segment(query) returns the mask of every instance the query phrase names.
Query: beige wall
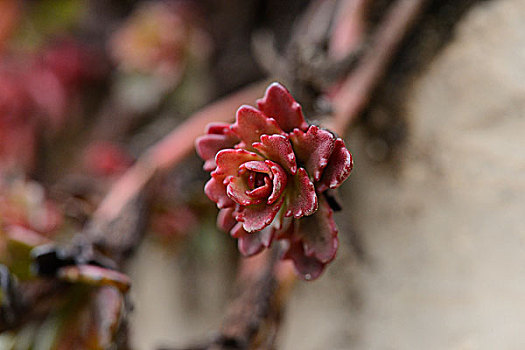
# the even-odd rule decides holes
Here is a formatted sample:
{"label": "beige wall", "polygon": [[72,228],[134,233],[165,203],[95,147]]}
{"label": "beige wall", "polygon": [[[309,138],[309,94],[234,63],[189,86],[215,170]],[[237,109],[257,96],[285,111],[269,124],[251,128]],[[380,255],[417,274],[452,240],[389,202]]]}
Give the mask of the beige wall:
{"label": "beige wall", "polygon": [[[525,0],[501,0],[480,4],[459,25],[456,38],[435,60],[428,71],[414,84],[409,109],[409,141],[398,169],[374,162],[367,155],[365,140],[357,130],[348,139],[356,160],[355,172],[343,188],[346,204],[345,212],[336,216],[341,228],[341,247],[336,260],[321,279],[312,283],[299,283],[291,300],[280,339],[281,348],[288,350],[357,349],[525,349]],[[228,289],[222,281],[220,254],[215,263],[205,264],[201,279],[209,281],[209,289],[189,306],[184,268],[176,260],[162,259],[154,246],[147,244],[142,247],[133,273],[135,309],[133,337],[137,349],[150,349],[161,342],[178,345],[202,339],[218,326]],[[368,257],[364,263],[357,263],[349,248],[349,239],[344,235],[349,219],[361,234]],[[159,274],[152,274],[156,267]]]}
{"label": "beige wall", "polygon": [[[352,207],[346,209],[363,237],[365,248],[369,255],[368,264],[351,267],[353,262],[344,245],[339,258],[326,276],[314,285],[304,285],[299,288],[290,307],[283,342],[288,349],[525,349],[525,0],[501,0],[479,5],[459,25],[456,39],[445,49],[413,87],[412,99],[409,104],[410,139],[399,170],[395,170],[370,161],[358,132],[348,139],[356,158],[355,172],[344,189]],[[319,318],[309,315],[310,309],[318,311]]]}

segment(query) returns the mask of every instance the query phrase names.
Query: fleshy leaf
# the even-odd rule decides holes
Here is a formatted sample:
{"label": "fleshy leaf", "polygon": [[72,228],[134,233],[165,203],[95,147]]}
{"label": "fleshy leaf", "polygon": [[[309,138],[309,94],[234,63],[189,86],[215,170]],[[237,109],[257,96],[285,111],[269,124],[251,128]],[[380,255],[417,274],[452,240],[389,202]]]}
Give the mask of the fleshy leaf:
{"label": "fleshy leaf", "polygon": [[271,174],[270,168],[265,162],[259,161],[250,161],[241,165],[240,170],[241,168],[241,172],[244,169],[252,171],[261,173],[265,173],[269,175]]}
{"label": "fleshy leaf", "polygon": [[215,157],[218,152],[223,149],[232,148],[240,141],[228,128],[225,134],[210,134],[202,136],[197,138],[195,144],[197,153],[205,162],[204,166],[204,170],[209,171],[213,171],[216,166],[215,161]]}
{"label": "fleshy leaf", "polygon": [[262,135],[260,138],[261,142],[257,142],[253,143],[253,147],[267,158],[281,165],[286,170],[293,175],[295,175],[297,171],[297,166],[294,152],[291,145],[288,137],[283,135]]}
{"label": "fleshy leaf", "polygon": [[270,166],[270,169],[272,173],[273,183],[272,192],[270,196],[268,197],[267,204],[272,204],[280,198],[286,187],[288,178],[284,170],[276,163],[267,160],[265,163]]}
{"label": "fleshy leaf", "polygon": [[246,192],[246,194],[250,197],[254,199],[264,199],[268,197],[272,192],[272,183],[269,177],[265,177],[264,180],[264,185],[253,189]]}
{"label": "fleshy leaf", "polygon": [[225,149],[216,154],[216,158],[217,168],[212,174],[212,176],[218,179],[221,177],[223,178],[230,176],[237,176],[240,166],[244,163],[252,161],[261,161],[265,159],[255,153],[247,151],[243,149]]}
{"label": "fleshy leaf", "polygon": [[209,199],[216,203],[218,208],[222,209],[223,208],[231,207],[235,204],[233,200],[229,198],[226,192],[226,185],[219,179],[215,179],[213,176],[206,184],[204,190]]}
{"label": "fleshy leaf", "polygon": [[299,242],[291,242],[290,246],[286,252],[283,256],[283,259],[291,259],[297,272],[301,278],[308,281],[316,279],[320,276],[324,269],[325,265],[314,257],[310,257],[305,255],[303,245]]}
{"label": "fleshy leaf", "polygon": [[252,144],[260,140],[260,136],[264,134],[284,134],[283,131],[275,120],[266,116],[258,110],[250,106],[243,106],[238,109],[236,117],[236,122],[231,126],[231,130],[244,142],[246,148],[251,149]]}
{"label": "fleshy leaf", "polygon": [[226,134],[230,131],[230,124],[226,123],[216,122],[212,122],[207,125],[205,130],[206,134],[217,134],[221,135]]}
{"label": "fleshy leaf", "polygon": [[333,218],[333,212],[325,199],[322,196],[319,201],[319,207],[317,211],[314,215],[299,220],[299,228],[296,233],[295,236],[303,242],[304,250],[305,254],[310,257],[314,257],[322,263],[327,263],[334,259],[338,246],[338,237],[337,239],[338,230]]}
{"label": "fleshy leaf", "polygon": [[[227,195],[234,201],[240,205],[246,206],[258,204],[263,202],[263,199],[248,195],[249,189],[245,181],[240,177],[232,177],[227,187]],[[268,195],[271,190],[268,185],[267,189]]]}
{"label": "fleshy leaf", "polygon": [[239,212],[236,213],[236,220],[243,223],[243,228],[248,232],[252,232],[259,231],[271,224],[273,220],[279,211],[283,203],[284,199],[282,196],[279,200],[269,205],[265,203],[243,207],[240,208]]}
{"label": "fleshy leaf", "polygon": [[349,176],[353,167],[353,160],[351,154],[346,147],[342,139],[338,138],[335,143],[334,150],[329,160],[318,187],[319,191],[323,191],[329,188],[332,189],[339,187]]}
{"label": "fleshy leaf", "polygon": [[[270,166],[264,162],[260,161],[251,161],[245,163],[241,165],[239,172],[245,174],[246,177],[246,172],[250,171],[247,176],[248,176],[247,183],[249,188],[245,192],[250,198],[254,199],[258,199],[262,200],[267,198],[272,191],[272,183],[271,179],[273,176]],[[262,175],[264,179],[264,183],[260,184],[256,183],[257,175]],[[247,203],[242,205],[248,205]]]}
{"label": "fleshy leaf", "polygon": [[257,232],[250,233],[245,230],[240,222],[232,229],[231,235],[238,239],[238,248],[241,253],[245,256],[251,256],[256,254],[263,250],[265,247],[269,247],[273,239],[275,229],[271,225]]}
{"label": "fleshy leaf", "polygon": [[304,168],[299,168],[295,176],[291,177],[292,181],[287,188],[288,191],[286,195],[288,203],[287,204],[287,210],[285,214],[286,217],[292,216],[295,218],[312,215],[317,209],[318,202],[313,183],[310,180],[307,173]]}
{"label": "fleshy leaf", "polygon": [[289,132],[296,128],[303,130],[306,130],[308,126],[304,118],[301,107],[294,99],[285,87],[278,83],[272,83],[267,89],[265,95],[262,99],[257,100],[257,107],[267,116],[275,119],[279,125],[285,132]]}
{"label": "fleshy leaf", "polygon": [[321,177],[323,170],[327,165],[334,148],[335,138],[331,133],[312,124],[308,129],[306,133],[296,128],[290,135],[290,139],[299,162],[304,165],[308,173],[313,177],[314,181],[318,181]]}
{"label": "fleshy leaf", "polygon": [[217,217],[217,226],[222,230],[226,232],[229,232],[237,223],[237,222],[233,216],[233,213],[234,209],[230,207],[231,208],[225,208],[220,210],[219,213]]}
{"label": "fleshy leaf", "polygon": [[217,225],[238,239],[238,247],[242,254],[250,256],[269,246],[274,239],[287,241],[289,245],[283,258],[293,260],[297,272],[306,280],[316,279],[322,272],[326,264],[334,258],[338,247],[337,228],[334,222],[332,209],[325,196],[318,197],[330,188],[336,188],[348,177],[352,167],[352,157],[341,140],[328,131],[306,123],[300,106],[282,85],[275,83],[268,87],[265,96],[257,101],[258,109],[248,106],[242,106],[237,110],[236,121],[233,125],[221,123],[210,124],[207,129],[207,135],[200,138],[196,144],[198,153],[205,161],[205,169],[214,170],[211,174],[212,178],[205,187],[206,194],[222,209],[218,216]]}

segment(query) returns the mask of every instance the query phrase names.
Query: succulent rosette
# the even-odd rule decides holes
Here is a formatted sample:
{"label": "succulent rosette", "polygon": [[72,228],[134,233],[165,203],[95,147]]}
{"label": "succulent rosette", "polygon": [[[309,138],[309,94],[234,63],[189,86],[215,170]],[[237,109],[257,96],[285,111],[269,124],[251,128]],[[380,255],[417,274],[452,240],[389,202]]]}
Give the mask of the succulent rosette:
{"label": "succulent rosette", "polygon": [[205,160],[204,169],[211,172],[211,178],[205,186],[205,193],[219,207],[218,226],[238,239],[239,250],[246,256],[257,254],[276,240],[282,241],[286,248],[283,258],[292,260],[298,273],[305,279],[313,279],[319,276],[327,263],[334,259],[338,245],[337,228],[333,219],[333,212],[323,194],[326,190],[338,188],[349,175],[353,166],[352,157],[342,140],[326,130],[306,122],[300,106],[280,83],[272,83],[262,99],[257,100],[257,108],[244,105],[237,110],[235,124],[214,123],[207,126],[206,134],[196,140],[197,153]]}

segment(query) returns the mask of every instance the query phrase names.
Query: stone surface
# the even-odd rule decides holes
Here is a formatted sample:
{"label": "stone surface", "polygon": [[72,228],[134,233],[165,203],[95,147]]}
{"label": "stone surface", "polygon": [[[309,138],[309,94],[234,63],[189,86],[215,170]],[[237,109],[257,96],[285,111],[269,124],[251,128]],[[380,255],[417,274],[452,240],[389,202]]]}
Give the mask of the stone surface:
{"label": "stone surface", "polygon": [[[282,341],[285,349],[525,349],[525,199],[525,0],[507,0],[490,2],[477,6],[459,25],[456,38],[441,53],[414,86],[411,100],[408,104],[409,138],[400,167],[396,171],[367,159],[364,145],[354,143],[360,137],[356,134],[349,143],[355,156],[355,170],[344,190],[351,202],[345,207],[363,239],[368,261],[352,268],[345,267],[345,244],[337,262],[316,285],[301,285],[290,306]],[[310,309],[319,313],[309,316]]]}

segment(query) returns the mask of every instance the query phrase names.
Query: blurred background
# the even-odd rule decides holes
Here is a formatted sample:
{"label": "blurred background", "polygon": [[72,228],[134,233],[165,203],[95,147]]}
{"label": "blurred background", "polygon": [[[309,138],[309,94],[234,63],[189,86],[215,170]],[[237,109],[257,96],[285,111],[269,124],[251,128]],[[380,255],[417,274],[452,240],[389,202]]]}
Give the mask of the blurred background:
{"label": "blurred background", "polygon": [[[232,298],[240,259],[235,240],[215,227],[217,210],[202,192],[208,176],[192,148],[193,138],[173,144],[172,149],[188,149],[186,158],[172,162],[129,202],[116,221],[99,230],[97,209],[122,177],[152,147],[203,108],[259,83],[261,87],[243,97],[250,105],[263,95],[266,81],[282,81],[302,105],[308,120],[336,126],[354,157],[354,172],[338,192],[344,210],[335,214],[340,240],[338,255],[319,279],[311,282],[297,281],[282,306],[280,322],[269,346],[249,346],[260,349],[525,349],[525,220],[525,0],[338,0],[184,0],[159,1],[111,0],[0,0],[0,349],[204,349],[207,342],[217,336]],[[91,272],[74,269],[85,262],[102,268]],[[364,90],[355,110],[344,105]],[[230,106],[231,120],[238,106]]]}

